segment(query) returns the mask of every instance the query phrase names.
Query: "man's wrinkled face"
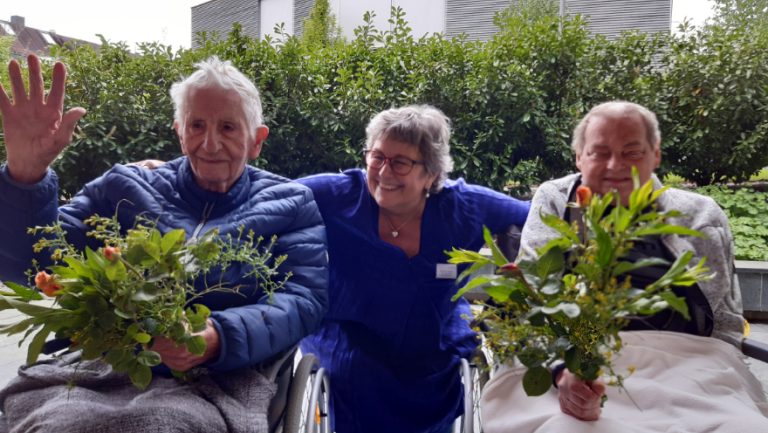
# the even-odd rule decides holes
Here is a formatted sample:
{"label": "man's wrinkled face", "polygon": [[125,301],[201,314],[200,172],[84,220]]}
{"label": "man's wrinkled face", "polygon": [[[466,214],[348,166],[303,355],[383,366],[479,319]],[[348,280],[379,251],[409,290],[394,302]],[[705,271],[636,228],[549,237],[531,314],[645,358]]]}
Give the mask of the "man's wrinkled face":
{"label": "man's wrinkled face", "polygon": [[626,204],[633,189],[632,175],[632,166],[637,168],[641,184],[649,180],[653,172],[660,164],[660,146],[649,142],[645,125],[639,113],[620,111],[615,113],[597,114],[591,118],[584,132],[583,148],[576,154],[576,165],[581,173],[583,184],[590,187],[594,193],[605,194],[610,191],[615,191],[619,194],[622,204]]}
{"label": "man's wrinkled face", "polygon": [[249,130],[249,125],[245,116],[240,95],[234,90],[214,88],[194,88],[190,90],[184,116],[183,125],[176,121],[174,125],[180,140],[183,153],[188,156],[195,179],[199,186],[205,189],[222,193],[228,191],[241,175],[248,160],[257,158],[260,153],[261,147],[268,134],[268,128],[260,125],[255,132]]}

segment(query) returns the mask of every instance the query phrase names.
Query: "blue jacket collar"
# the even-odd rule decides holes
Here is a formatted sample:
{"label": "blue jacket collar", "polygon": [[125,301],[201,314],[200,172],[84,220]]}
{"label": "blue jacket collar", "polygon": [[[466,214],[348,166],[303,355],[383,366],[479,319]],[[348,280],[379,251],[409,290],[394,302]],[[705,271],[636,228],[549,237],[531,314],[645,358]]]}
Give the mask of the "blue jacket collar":
{"label": "blue jacket collar", "polygon": [[179,175],[177,179],[179,193],[182,199],[193,207],[201,209],[206,208],[211,208],[209,217],[214,218],[226,214],[239,207],[249,199],[249,171],[252,169],[246,165],[243,173],[227,192],[221,193],[208,190],[202,188],[196,183],[189,160],[186,156],[170,162],[169,164],[177,165]]}

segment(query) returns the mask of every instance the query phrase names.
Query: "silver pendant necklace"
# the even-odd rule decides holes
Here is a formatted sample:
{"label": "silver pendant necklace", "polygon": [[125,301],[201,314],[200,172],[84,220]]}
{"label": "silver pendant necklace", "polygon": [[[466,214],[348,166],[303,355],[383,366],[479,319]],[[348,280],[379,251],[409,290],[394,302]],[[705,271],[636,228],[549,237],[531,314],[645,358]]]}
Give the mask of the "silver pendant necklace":
{"label": "silver pendant necklace", "polygon": [[390,234],[393,238],[397,238],[399,236],[400,232],[405,225],[409,223],[418,212],[416,212],[409,217],[402,223],[397,227],[393,224],[389,217],[385,214],[382,214],[387,222],[391,230]]}

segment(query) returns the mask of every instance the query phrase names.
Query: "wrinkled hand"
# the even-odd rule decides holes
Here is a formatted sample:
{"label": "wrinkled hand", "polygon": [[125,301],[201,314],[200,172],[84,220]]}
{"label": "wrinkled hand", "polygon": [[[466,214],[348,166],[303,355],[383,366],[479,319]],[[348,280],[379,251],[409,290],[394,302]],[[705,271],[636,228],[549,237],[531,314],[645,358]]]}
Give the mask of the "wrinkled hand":
{"label": "wrinkled hand", "polygon": [[202,335],[206,342],[206,350],[204,354],[200,356],[191,353],[182,345],[178,345],[173,341],[164,337],[156,337],[152,345],[151,349],[159,353],[164,364],[175,371],[185,372],[219,355],[220,342],[218,333],[209,319],[207,328],[196,335]]}
{"label": "wrinkled hand", "polygon": [[585,421],[593,421],[598,419],[601,413],[601,407],[602,397],[605,393],[605,385],[602,379],[591,382],[582,381],[565,368],[557,379],[558,391],[558,395],[561,411],[564,413]]}
{"label": "wrinkled hand", "polygon": [[43,178],[48,167],[70,142],[77,122],[85,113],[85,109],[79,107],[73,108],[64,113],[63,106],[65,91],[66,67],[60,62],[55,63],[50,91],[46,97],[39,58],[31,54],[28,58],[29,76],[29,95],[26,91],[20,65],[15,59],[9,63],[9,73],[13,98],[12,103],[5,89],[0,85],[0,110],[2,114],[9,175],[17,182],[28,184],[36,183]]}

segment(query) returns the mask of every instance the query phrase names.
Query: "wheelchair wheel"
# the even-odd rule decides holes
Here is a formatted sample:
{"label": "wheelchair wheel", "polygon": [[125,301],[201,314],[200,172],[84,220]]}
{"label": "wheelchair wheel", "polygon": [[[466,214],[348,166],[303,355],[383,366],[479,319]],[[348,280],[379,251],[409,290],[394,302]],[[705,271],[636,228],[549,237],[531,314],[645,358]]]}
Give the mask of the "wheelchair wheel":
{"label": "wheelchair wheel", "polygon": [[489,380],[493,371],[489,364],[488,354],[484,350],[478,349],[469,362],[467,359],[461,359],[459,367],[459,371],[464,389],[464,414],[455,421],[453,428],[453,433],[481,433],[481,423],[480,404],[482,389]]}
{"label": "wheelchair wheel", "polygon": [[295,370],[289,392],[288,401],[283,424],[283,433],[330,433],[328,398],[329,392],[329,381],[324,369],[319,367],[319,362],[312,354],[304,355]]}
{"label": "wheelchair wheel", "polygon": [[479,394],[478,373],[475,367],[470,364],[467,360],[462,358],[460,365],[460,374],[462,379],[464,390],[464,412],[454,425],[454,432],[463,433],[474,433],[476,409],[476,404],[479,400]]}

